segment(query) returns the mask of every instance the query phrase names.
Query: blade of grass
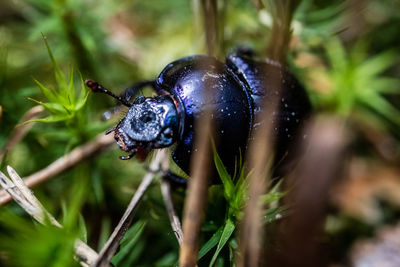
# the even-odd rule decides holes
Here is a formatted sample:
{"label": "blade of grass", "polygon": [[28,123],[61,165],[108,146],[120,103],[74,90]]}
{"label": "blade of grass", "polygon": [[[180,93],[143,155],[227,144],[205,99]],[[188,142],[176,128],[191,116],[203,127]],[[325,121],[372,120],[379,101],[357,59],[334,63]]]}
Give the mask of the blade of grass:
{"label": "blade of grass", "polygon": [[119,266],[130,253],[135,245],[136,245],[141,235],[142,234],[146,224],[146,222],[142,221],[138,221],[128,230],[126,236],[122,239],[121,244],[121,248],[119,252],[113,257],[112,262],[114,265]]}
{"label": "blade of grass", "polygon": [[222,182],[224,187],[224,192],[228,201],[228,202],[233,198],[234,190],[235,186],[234,185],[231,177],[227,171],[223,163],[216,150],[214,143],[213,144],[214,156],[214,160],[217,171]]}
{"label": "blade of grass", "polygon": [[228,219],[225,224],[223,231],[219,240],[217,248],[215,252],[209,265],[211,267],[213,266],[221,250],[225,245],[232,235],[232,234],[235,229],[235,224],[231,221],[233,220]]}
{"label": "blade of grass", "polygon": [[219,240],[220,240],[224,229],[222,225],[213,235],[203,246],[200,250],[199,253],[198,260],[199,260],[205,255],[213,248],[217,245]]}

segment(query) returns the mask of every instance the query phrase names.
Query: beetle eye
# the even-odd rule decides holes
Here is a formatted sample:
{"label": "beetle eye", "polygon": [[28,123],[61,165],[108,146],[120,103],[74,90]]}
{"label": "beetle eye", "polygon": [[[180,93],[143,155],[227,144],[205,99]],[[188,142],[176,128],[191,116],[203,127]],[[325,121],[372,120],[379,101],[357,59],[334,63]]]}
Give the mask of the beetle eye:
{"label": "beetle eye", "polygon": [[151,112],[147,112],[145,113],[139,118],[143,123],[147,123],[152,121],[156,119],[156,117],[155,113]]}
{"label": "beetle eye", "polygon": [[173,136],[173,132],[171,128],[166,128],[163,133],[165,134],[163,135],[167,138],[172,138]]}

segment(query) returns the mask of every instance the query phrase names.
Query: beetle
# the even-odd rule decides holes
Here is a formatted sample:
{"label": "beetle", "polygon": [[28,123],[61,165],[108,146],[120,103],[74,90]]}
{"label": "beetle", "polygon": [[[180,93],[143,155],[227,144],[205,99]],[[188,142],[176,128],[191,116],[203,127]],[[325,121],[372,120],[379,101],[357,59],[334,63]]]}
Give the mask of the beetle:
{"label": "beetle", "polygon": [[[115,139],[120,148],[130,154],[119,158],[129,159],[136,155],[143,160],[152,149],[169,147],[175,145],[172,154],[172,159],[184,172],[190,176],[190,163],[191,155],[197,152],[195,124],[197,119],[203,114],[206,108],[211,108],[211,118],[215,129],[213,137],[216,141],[216,149],[228,171],[232,173],[239,156],[245,152],[253,132],[257,130],[261,123],[266,123],[265,119],[259,118],[263,103],[270,103],[278,100],[277,109],[269,114],[267,120],[272,120],[273,130],[275,136],[276,162],[280,161],[288,151],[302,125],[311,112],[311,106],[305,90],[298,80],[284,67],[278,63],[269,59],[257,60],[255,54],[249,49],[239,49],[227,56],[224,63],[211,56],[199,55],[184,57],[169,64],[164,68],[156,79],[137,83],[127,89],[121,96],[117,96],[94,81],[87,80],[86,84],[92,91],[105,93],[112,96],[129,108],[124,118],[112,129],[106,133],[114,132]],[[132,98],[140,88],[151,85],[157,94],[154,98],[141,96]],[[169,177],[174,180],[181,179],[170,172]]]}

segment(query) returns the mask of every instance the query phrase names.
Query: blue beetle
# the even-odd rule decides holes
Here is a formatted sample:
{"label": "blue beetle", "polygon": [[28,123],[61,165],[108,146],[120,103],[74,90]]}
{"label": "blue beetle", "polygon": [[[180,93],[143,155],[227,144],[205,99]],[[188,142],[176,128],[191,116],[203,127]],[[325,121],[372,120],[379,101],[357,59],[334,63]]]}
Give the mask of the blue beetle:
{"label": "blue beetle", "polygon": [[[112,129],[106,133],[114,131],[115,138],[120,148],[130,154],[120,159],[129,159],[135,155],[143,159],[153,149],[168,147],[176,144],[172,153],[172,157],[176,164],[186,173],[190,175],[190,163],[191,155],[197,151],[195,144],[196,135],[194,124],[206,108],[211,108],[211,119],[214,123],[215,133],[216,149],[229,172],[233,172],[237,158],[241,154],[245,153],[250,136],[265,120],[257,119],[263,103],[279,98],[278,108],[269,115],[268,119],[272,120],[274,133],[276,134],[276,158],[277,163],[287,152],[303,122],[310,114],[311,106],[304,88],[292,74],[278,63],[270,60],[256,60],[253,53],[242,49],[227,56],[224,64],[213,57],[202,55],[188,56],[173,62],[166,66],[156,80],[140,82],[130,87],[120,97],[116,96],[96,82],[86,80],[86,85],[94,91],[106,93],[116,98],[123,104],[129,107],[125,117]],[[140,96],[131,101],[138,89],[148,85],[152,86],[158,95],[154,97],[148,97]],[[170,176],[175,180],[179,178],[171,172]]]}

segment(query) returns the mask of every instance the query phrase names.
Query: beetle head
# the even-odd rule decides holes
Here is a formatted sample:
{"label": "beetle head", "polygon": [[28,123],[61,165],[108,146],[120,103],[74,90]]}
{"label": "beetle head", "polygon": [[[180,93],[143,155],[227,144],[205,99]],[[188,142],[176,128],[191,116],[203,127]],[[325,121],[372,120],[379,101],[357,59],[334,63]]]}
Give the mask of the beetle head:
{"label": "beetle head", "polygon": [[170,96],[166,95],[161,95],[153,98],[141,96],[136,99],[129,109],[126,115],[118,124],[115,128],[115,138],[120,148],[124,151],[131,153],[130,157],[137,153],[140,159],[141,158],[145,157],[150,150],[154,148],[161,148],[170,146],[175,142],[178,135],[178,114],[174,102]]}

